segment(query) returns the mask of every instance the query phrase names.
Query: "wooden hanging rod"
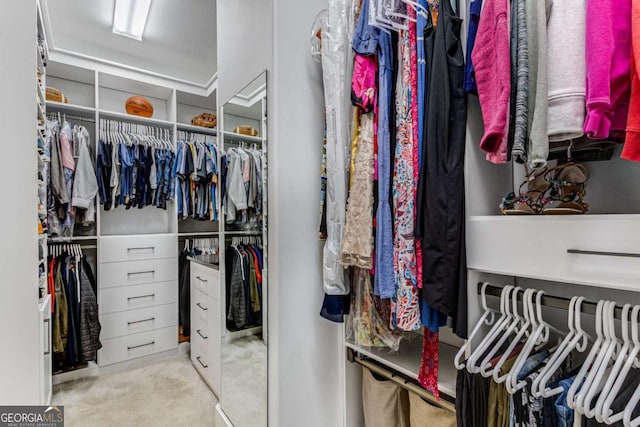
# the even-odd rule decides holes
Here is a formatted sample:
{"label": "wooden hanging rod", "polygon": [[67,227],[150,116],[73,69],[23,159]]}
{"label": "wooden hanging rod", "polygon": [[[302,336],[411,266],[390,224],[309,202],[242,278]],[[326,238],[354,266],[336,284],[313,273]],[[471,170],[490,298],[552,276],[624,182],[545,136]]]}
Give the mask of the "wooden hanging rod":
{"label": "wooden hanging rod", "polygon": [[[550,295],[545,293],[542,297],[542,305],[553,308],[559,309],[568,310],[570,304],[571,298]],[[581,313],[595,315],[596,311],[597,303],[585,300],[581,305]],[[504,287],[490,284],[487,287],[485,291],[486,295],[500,297]],[[616,306],[614,315],[616,319],[621,319],[622,315],[622,307]],[[481,294],[481,290],[484,282],[478,282],[477,294]],[[518,301],[522,301],[523,297],[523,293],[517,294]]]}
{"label": "wooden hanging rod", "polygon": [[439,400],[434,396],[419,385],[415,384],[414,380],[392,371],[382,366],[378,363],[357,355],[353,349],[348,348],[348,360],[358,364],[368,369],[376,374],[396,383],[401,387],[414,393],[430,403],[446,410],[455,413],[455,404],[446,398],[453,399],[452,397],[441,393],[441,399]]}

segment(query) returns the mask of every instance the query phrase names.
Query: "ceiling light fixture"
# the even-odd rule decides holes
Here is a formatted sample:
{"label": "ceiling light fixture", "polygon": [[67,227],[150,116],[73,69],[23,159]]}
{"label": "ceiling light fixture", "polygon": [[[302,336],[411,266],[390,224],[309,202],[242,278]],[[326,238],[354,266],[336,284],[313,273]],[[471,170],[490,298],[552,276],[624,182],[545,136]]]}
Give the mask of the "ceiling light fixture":
{"label": "ceiling light fixture", "polygon": [[151,3],[151,0],[116,0],[114,11],[113,28],[113,33],[141,41],[144,32]]}

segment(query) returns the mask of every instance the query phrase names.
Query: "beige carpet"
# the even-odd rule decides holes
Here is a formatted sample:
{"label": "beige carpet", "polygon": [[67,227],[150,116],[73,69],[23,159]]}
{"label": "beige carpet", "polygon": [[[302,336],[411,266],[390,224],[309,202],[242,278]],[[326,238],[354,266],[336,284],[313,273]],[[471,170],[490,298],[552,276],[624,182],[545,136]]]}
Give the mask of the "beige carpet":
{"label": "beige carpet", "polygon": [[155,426],[213,426],[216,401],[215,397],[192,366],[187,354],[179,355],[151,362],[146,366],[115,373],[111,373],[61,384],[54,388],[53,405],[65,405],[65,426],[70,427],[88,427],[134,426],[138,427]]}

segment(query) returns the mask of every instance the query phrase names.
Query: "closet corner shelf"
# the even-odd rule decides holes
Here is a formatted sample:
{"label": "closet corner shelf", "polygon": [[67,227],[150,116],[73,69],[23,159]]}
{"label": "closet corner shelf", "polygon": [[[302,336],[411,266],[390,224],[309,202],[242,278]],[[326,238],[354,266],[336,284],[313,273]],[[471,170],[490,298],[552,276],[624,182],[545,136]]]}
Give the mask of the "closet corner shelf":
{"label": "closet corner shelf", "polygon": [[494,223],[514,221],[521,223],[526,222],[541,222],[564,221],[568,222],[577,221],[619,220],[636,220],[640,221],[640,214],[593,214],[571,215],[503,215],[498,214],[494,215],[486,215],[468,216],[467,221],[476,223],[489,222],[494,222]]}
{"label": "closet corner shelf", "polygon": [[[422,339],[412,340],[413,341],[403,340],[401,343],[399,352],[393,352],[387,348],[361,347],[351,342],[345,342],[345,346],[349,348],[413,379],[418,380],[420,366],[422,355]],[[439,352],[439,363],[438,388],[440,392],[455,399],[456,392],[456,383],[457,371],[454,365],[454,359],[457,352],[458,348],[440,341]]]}
{"label": "closet corner shelf", "polygon": [[177,130],[182,131],[201,134],[208,135],[217,135],[217,128],[208,128],[181,123],[177,123]]}
{"label": "closet corner shelf", "polygon": [[169,121],[160,119],[149,118],[138,116],[112,111],[103,110],[99,110],[100,119],[101,118],[118,120],[145,125],[167,128],[173,128],[174,122]]}
{"label": "closet corner shelf", "polygon": [[225,131],[224,133],[223,131],[225,141],[228,140],[237,140],[245,142],[256,143],[262,143],[264,138],[260,137],[244,135],[232,132]]}
{"label": "closet corner shelf", "polygon": [[46,101],[46,106],[48,111],[50,110],[55,112],[68,113],[83,116],[94,116],[95,112],[95,108],[79,105],[62,103],[53,101]]}

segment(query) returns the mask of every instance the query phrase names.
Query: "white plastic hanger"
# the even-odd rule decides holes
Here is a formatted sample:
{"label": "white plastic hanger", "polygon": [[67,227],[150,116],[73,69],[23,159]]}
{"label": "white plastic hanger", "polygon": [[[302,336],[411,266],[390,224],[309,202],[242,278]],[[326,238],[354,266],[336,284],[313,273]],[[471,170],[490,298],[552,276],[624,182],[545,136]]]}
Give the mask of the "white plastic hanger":
{"label": "white plastic hanger", "polygon": [[532,396],[539,397],[549,398],[562,392],[563,388],[559,386],[552,389],[547,386],[554,373],[558,371],[569,355],[575,350],[579,352],[585,352],[590,336],[581,328],[581,306],[585,299],[583,296],[572,298],[570,305],[568,318],[569,333],[552,356],[533,383],[532,386]]}
{"label": "white plastic hanger", "polygon": [[[534,349],[539,349],[548,342],[550,334],[550,329],[557,330],[544,321],[542,314],[542,298],[545,292],[540,290],[536,294],[536,315],[534,321],[538,323],[537,327],[529,337],[517,358],[509,374],[505,384],[509,393],[513,394],[517,391],[522,389],[526,384],[526,380],[518,381],[518,376],[529,356],[533,353]],[[531,313],[533,313],[531,306],[530,308]]]}
{"label": "white plastic hanger", "polygon": [[510,358],[511,354],[518,344],[520,345],[524,335],[530,335],[534,320],[535,313],[531,312],[530,307],[532,298],[535,293],[535,289],[528,289],[524,291],[523,300],[523,306],[524,322],[521,326],[512,342],[496,364],[495,368],[492,374],[495,382],[499,384],[505,382],[510,372],[500,375],[501,369],[504,364]]}
{"label": "white plastic hanger", "polygon": [[454,359],[454,363],[457,370],[461,370],[465,368],[466,362],[461,361],[476,335],[484,325],[490,326],[495,322],[497,311],[494,310],[488,307],[486,297],[486,288],[491,284],[488,282],[484,282],[481,288],[481,304],[484,312],[469,336],[457,353]]}
{"label": "white plastic hanger", "polygon": [[500,308],[501,316],[478,346],[472,353],[467,363],[467,370],[471,373],[479,373],[479,367],[475,365],[481,357],[489,348],[505,324],[509,323],[512,317],[510,310],[510,304],[508,304],[510,294],[515,287],[511,285],[508,285],[503,288],[501,295]]}
{"label": "white plastic hanger", "polygon": [[630,422],[630,418],[636,405],[639,400],[634,400],[635,395],[631,399],[624,410],[614,414],[611,408],[614,401],[622,387],[632,367],[640,368],[640,360],[637,358],[640,353],[640,339],[638,327],[640,310],[640,306],[634,306],[631,315],[631,337],[633,346],[628,353],[623,366],[621,369],[602,406],[599,410],[602,421],[608,424],[612,424],[621,420],[625,417],[628,409],[628,418],[625,418],[625,426]]}
{"label": "white plastic hanger", "polygon": [[498,339],[491,350],[480,364],[480,373],[486,378],[493,376],[495,370],[499,371],[503,364],[500,361],[507,358],[513,349],[519,343],[513,339],[507,349],[502,355],[499,362],[495,366],[492,366],[491,361],[495,356],[507,340],[516,330],[516,328],[524,329],[523,325],[529,322],[529,318],[525,304],[523,303],[524,318],[518,314],[518,302],[517,297],[522,288],[516,287],[511,294],[510,302],[512,306],[512,313],[513,317],[510,323],[506,325],[501,336]]}
{"label": "white plastic hanger", "polygon": [[590,407],[590,402],[594,395],[602,390],[601,380],[604,376],[614,352],[619,343],[617,336],[616,338],[614,311],[615,313],[615,301],[609,301],[603,313],[603,329],[606,340],[587,377],[582,388],[575,397],[576,406],[576,410],[580,413],[585,415],[589,418],[593,418],[594,413]]}
{"label": "white plastic hanger", "polygon": [[590,369],[593,362],[600,351],[604,342],[603,327],[603,311],[608,302],[604,300],[600,300],[597,305],[596,310],[595,328],[596,332],[596,339],[592,348],[575,378],[573,383],[569,389],[567,395],[567,403],[570,409],[577,410],[575,396],[582,387],[582,384],[586,376]]}
{"label": "white plastic hanger", "polygon": [[[602,410],[606,399],[611,390],[614,383],[618,375],[621,371],[623,365],[627,358],[628,354],[632,348],[632,340],[629,333],[629,316],[632,306],[631,304],[625,304],[622,309],[621,324],[623,346],[612,359],[615,361],[610,371],[606,377],[606,381],[602,388],[602,392],[599,397],[593,409],[590,408],[591,402],[593,398],[589,393],[585,401],[585,412],[588,416],[595,417],[598,422],[603,423],[603,415]],[[596,381],[601,382],[604,378],[596,378]]]}

